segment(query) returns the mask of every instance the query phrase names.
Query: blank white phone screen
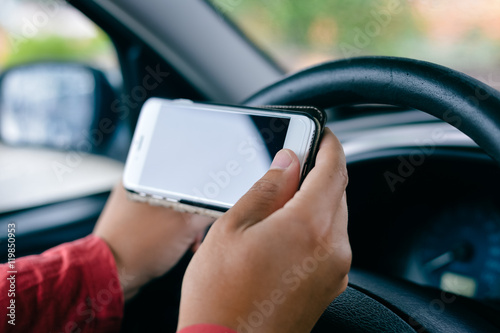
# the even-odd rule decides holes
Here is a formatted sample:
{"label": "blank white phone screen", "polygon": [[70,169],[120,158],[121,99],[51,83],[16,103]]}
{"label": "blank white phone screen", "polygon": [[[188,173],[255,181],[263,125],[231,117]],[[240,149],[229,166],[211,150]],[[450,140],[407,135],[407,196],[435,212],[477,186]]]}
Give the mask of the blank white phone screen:
{"label": "blank white phone screen", "polygon": [[174,193],[193,201],[201,199],[206,202],[230,207],[261,177],[266,173],[276,153],[283,148],[290,121],[289,117],[271,117],[212,111],[207,109],[192,109],[180,106],[168,106],[160,110],[148,151],[140,181],[141,185]]}

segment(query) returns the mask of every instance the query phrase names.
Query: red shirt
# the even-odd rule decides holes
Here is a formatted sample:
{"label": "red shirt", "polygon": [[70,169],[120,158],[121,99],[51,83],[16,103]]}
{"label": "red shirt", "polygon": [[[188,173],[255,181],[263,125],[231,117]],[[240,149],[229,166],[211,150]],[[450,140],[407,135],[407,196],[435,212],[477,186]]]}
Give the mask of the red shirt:
{"label": "red shirt", "polygon": [[[105,242],[93,234],[77,241],[60,245],[41,254],[21,258],[12,262],[0,265],[0,307],[3,318],[0,322],[0,332],[37,332],[72,333],[119,332],[123,312],[124,300],[113,255]],[[235,331],[217,325],[195,325],[182,330],[181,333],[235,333]]]}

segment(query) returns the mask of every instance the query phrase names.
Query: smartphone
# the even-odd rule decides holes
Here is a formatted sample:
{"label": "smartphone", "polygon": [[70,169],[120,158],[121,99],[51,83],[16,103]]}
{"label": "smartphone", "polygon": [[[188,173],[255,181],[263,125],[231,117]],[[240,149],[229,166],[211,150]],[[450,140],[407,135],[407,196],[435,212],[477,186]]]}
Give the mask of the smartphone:
{"label": "smartphone", "polygon": [[317,148],[321,127],[320,121],[310,114],[304,112],[307,108],[301,107],[302,111],[278,109],[239,107],[196,103],[188,100],[171,100],[152,98],[147,101],[141,111],[128,155],[122,183],[132,199],[168,206],[178,210],[192,212],[217,217],[230,208],[267,172],[276,153],[283,148],[291,149],[298,156],[301,166],[301,176],[305,177],[313,163],[314,153]]}

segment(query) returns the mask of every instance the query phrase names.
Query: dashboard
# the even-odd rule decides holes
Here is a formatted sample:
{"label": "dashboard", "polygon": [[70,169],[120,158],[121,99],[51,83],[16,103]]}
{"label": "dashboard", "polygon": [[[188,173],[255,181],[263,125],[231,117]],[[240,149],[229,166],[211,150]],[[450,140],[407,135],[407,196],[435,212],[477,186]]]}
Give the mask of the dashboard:
{"label": "dashboard", "polygon": [[461,295],[491,301],[500,300],[500,213],[496,205],[485,197],[484,200],[472,200],[468,202],[461,202],[451,203],[428,218],[428,220],[416,234],[410,242],[410,246],[406,254],[407,258],[406,268],[402,275],[408,279],[418,283],[432,286]]}
{"label": "dashboard", "polygon": [[[361,268],[472,298],[500,308],[500,182],[499,167],[469,139],[450,126],[417,111],[408,111],[403,113],[375,115],[338,121],[331,127],[343,143],[347,158],[350,181],[347,190],[349,213],[349,232],[353,253],[353,267]],[[432,141],[433,133],[442,133],[441,139]],[[365,151],[358,149],[364,145],[371,147]]]}

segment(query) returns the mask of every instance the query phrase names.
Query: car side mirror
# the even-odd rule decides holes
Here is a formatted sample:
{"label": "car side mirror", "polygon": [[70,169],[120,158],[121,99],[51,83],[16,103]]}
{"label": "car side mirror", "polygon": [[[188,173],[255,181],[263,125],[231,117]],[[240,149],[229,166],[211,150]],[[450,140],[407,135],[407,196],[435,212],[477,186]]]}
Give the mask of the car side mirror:
{"label": "car side mirror", "polygon": [[65,150],[82,151],[92,153],[98,153],[104,151],[111,135],[115,128],[116,115],[111,112],[111,105],[116,96],[108,80],[102,72],[80,64],[72,63],[35,63],[20,66],[9,69],[0,76],[0,139],[4,142],[11,145],[23,145],[48,147]]}

